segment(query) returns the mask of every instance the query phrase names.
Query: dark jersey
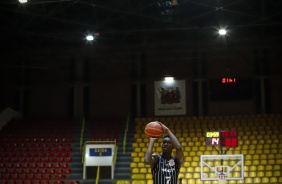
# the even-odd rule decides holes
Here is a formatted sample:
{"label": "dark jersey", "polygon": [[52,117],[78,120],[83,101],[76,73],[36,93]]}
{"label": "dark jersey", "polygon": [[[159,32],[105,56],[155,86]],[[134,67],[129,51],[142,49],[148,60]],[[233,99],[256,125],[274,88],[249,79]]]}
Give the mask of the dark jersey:
{"label": "dark jersey", "polygon": [[157,161],[153,169],[151,169],[153,178],[154,184],[177,184],[177,182],[179,171],[179,166],[177,161],[175,157],[171,157],[169,160],[165,159],[160,155],[157,156]]}

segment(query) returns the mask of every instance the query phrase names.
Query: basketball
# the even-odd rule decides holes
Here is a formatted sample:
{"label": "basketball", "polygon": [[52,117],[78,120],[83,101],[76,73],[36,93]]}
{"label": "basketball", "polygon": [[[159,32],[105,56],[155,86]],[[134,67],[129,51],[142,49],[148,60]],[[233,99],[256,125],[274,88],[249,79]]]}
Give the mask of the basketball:
{"label": "basketball", "polygon": [[158,122],[156,121],[155,121],[148,123],[145,127],[145,134],[147,138],[158,138],[162,136],[164,132],[162,125]]}

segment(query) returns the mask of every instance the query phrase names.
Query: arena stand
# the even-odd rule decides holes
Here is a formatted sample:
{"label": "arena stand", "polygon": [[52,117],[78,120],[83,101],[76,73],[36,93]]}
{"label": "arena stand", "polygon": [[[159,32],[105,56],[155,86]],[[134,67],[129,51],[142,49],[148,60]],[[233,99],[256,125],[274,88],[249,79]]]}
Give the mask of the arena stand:
{"label": "arena stand", "polygon": [[68,120],[62,121],[22,120],[11,120],[1,129],[0,134],[0,178],[1,184],[77,184],[80,182],[69,178],[72,172],[71,168],[72,160],[71,154],[73,151],[72,144],[74,140],[74,135],[73,122]]}

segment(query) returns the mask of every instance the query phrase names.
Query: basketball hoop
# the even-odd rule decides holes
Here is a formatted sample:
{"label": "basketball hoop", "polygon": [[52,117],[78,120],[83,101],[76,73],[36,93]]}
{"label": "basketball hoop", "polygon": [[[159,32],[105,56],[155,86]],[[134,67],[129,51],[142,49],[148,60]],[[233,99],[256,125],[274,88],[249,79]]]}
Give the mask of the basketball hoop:
{"label": "basketball hoop", "polygon": [[221,172],[217,174],[218,179],[219,183],[220,184],[225,184],[227,178],[227,174],[223,172]]}

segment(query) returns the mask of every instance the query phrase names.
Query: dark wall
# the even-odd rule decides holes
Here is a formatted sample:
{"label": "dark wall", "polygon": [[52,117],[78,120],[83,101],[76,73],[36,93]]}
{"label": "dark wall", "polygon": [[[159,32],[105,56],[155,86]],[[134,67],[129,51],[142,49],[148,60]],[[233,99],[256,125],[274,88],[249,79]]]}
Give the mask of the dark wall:
{"label": "dark wall", "polygon": [[[161,80],[166,75],[173,75],[177,79],[186,81],[187,115],[251,114],[256,113],[281,113],[282,76],[281,71],[281,40],[267,41],[262,43],[257,40],[246,39],[228,40],[220,40],[216,38],[212,40],[199,42],[181,42],[145,43],[133,45],[111,45],[96,47],[92,47],[60,49],[12,51],[6,53],[0,69],[0,73],[2,88],[0,92],[0,104],[1,110],[8,106],[25,113],[25,117],[53,117],[68,118],[73,117],[75,109],[74,100],[74,90],[77,83],[82,84],[83,94],[82,100],[84,105],[82,109],[89,118],[102,117],[126,117],[129,113],[137,117],[136,86],[140,84],[141,102],[139,112],[141,116],[154,116],[154,81]],[[211,92],[210,85],[210,80],[219,80],[223,77],[233,77],[253,80],[252,95],[249,99],[224,100],[213,100],[209,97]],[[197,96],[203,95],[203,114],[199,114]],[[201,79],[204,90],[202,94],[193,94],[198,92],[195,88]],[[261,84],[262,80],[267,82]],[[264,94],[263,103],[261,100]]]}

